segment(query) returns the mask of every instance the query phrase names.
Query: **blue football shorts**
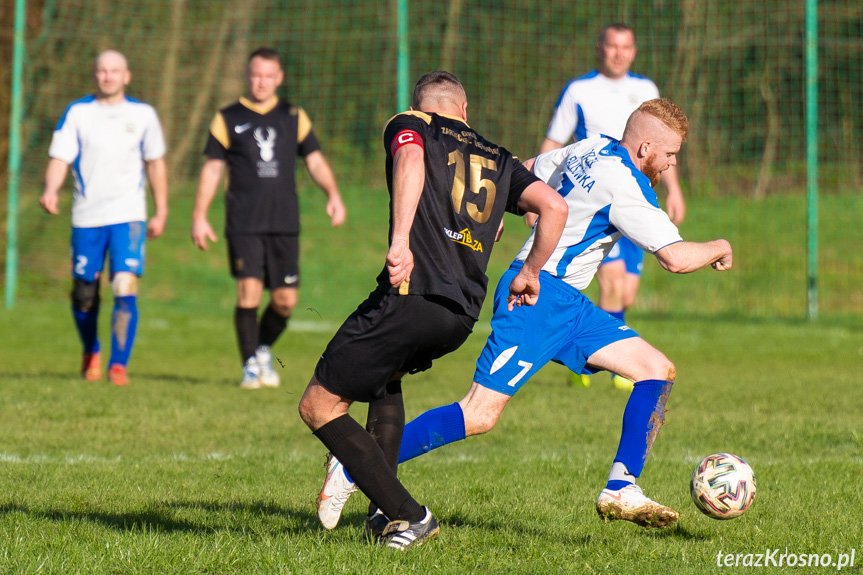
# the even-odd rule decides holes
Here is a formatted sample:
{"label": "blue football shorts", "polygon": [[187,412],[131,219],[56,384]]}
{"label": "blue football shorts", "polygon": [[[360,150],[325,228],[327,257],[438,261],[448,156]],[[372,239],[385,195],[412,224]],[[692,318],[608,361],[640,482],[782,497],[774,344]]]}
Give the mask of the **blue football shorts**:
{"label": "blue football shorts", "polygon": [[91,282],[95,281],[98,274],[102,273],[106,252],[110,255],[109,264],[111,277],[118,272],[130,272],[140,277],[143,273],[145,250],[146,224],[139,221],[89,228],[72,228],[71,249],[73,277]]}
{"label": "blue football shorts", "polygon": [[630,240],[625,237],[621,237],[614,245],[604,260],[603,260],[601,266],[614,261],[623,260],[625,264],[626,272],[635,275],[641,275],[642,271],[644,256],[644,252]]}
{"label": "blue football shorts", "polygon": [[561,363],[576,373],[594,373],[585,363],[592,354],[613,342],[639,336],[636,332],[617,319],[594,305],[578,290],[544,271],[540,275],[540,292],[536,306],[515,307],[511,312],[507,308],[509,285],[522,266],[517,260],[500,279],[494,295],[494,309],[491,325],[492,331],[476,364],[474,381],[482,386],[512,396],[543,366],[550,361]]}

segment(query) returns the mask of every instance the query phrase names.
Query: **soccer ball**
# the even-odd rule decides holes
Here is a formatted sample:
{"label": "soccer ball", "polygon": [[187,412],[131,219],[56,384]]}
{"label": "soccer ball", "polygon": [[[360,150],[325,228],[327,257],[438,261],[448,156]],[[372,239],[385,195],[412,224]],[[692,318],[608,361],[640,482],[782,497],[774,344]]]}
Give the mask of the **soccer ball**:
{"label": "soccer ball", "polygon": [[742,459],[730,453],[716,453],[705,458],[697,465],[692,474],[690,485],[691,496],[697,508],[703,513],[711,518],[725,520],[740,516],[751,506],[756,492],[756,479],[751,467]]}

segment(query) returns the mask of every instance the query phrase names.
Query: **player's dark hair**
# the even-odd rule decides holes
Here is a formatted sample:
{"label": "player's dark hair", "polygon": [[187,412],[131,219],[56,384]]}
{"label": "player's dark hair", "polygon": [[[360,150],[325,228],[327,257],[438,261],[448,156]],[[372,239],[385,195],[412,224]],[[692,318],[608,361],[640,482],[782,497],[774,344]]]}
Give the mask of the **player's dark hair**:
{"label": "player's dark hair", "polygon": [[274,61],[278,63],[280,68],[282,67],[282,61],[280,56],[278,52],[270,48],[266,47],[261,47],[256,50],[250,54],[247,62],[251,62],[255,58],[261,58],[265,60]]}
{"label": "player's dark hair", "polygon": [[635,37],[635,33],[633,29],[628,25],[624,23],[620,22],[615,22],[606,26],[600,31],[598,39],[598,43],[601,44],[605,42],[606,37],[608,30],[613,30],[617,32],[630,32],[633,34],[633,38]]}
{"label": "player's dark hair", "polygon": [[412,97],[412,107],[416,110],[420,109],[420,105],[425,98],[427,93],[434,88],[441,88],[446,91],[456,92],[460,94],[464,97],[464,89],[457,77],[450,72],[438,70],[426,73],[418,80],[415,86]]}

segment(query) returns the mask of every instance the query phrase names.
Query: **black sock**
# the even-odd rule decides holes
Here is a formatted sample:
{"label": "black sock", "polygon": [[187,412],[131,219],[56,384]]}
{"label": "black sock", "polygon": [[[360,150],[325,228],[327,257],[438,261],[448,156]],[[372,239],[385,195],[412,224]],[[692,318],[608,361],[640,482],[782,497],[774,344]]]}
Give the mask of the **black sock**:
{"label": "black sock", "polygon": [[290,316],[286,317],[281,315],[274,310],[269,304],[261,316],[260,322],[259,335],[258,339],[261,345],[272,346],[286,328]]}
{"label": "black sock", "polygon": [[[397,473],[398,463],[403,432],[405,424],[405,413],[400,380],[388,383],[386,390],[386,395],[381,399],[369,403],[366,429],[382,450],[387,463],[394,473]],[[369,506],[369,515],[373,515],[377,508],[372,502]]]}
{"label": "black sock", "polygon": [[409,494],[387,463],[383,453],[373,438],[354,420],[347,414],[332,420],[313,433],[343,465],[357,485],[370,500],[391,520],[407,520],[411,522],[421,521],[425,515],[424,509]]}
{"label": "black sock", "polygon": [[255,351],[258,345],[258,333],[257,308],[247,308],[235,307],[234,320],[239,349],[243,363],[245,364],[246,360],[255,355]]}

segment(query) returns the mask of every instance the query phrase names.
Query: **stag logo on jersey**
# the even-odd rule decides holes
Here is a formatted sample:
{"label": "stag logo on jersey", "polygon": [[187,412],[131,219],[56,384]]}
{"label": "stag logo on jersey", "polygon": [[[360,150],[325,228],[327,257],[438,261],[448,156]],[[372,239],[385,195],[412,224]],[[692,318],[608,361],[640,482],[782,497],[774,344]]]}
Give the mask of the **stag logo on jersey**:
{"label": "stag logo on jersey", "polygon": [[469,229],[467,228],[459,232],[457,232],[444,228],[445,233],[452,241],[469,247],[475,251],[483,252],[483,248],[481,242],[473,239]]}
{"label": "stag logo on jersey", "polygon": [[253,133],[254,139],[259,149],[260,160],[257,163],[257,172],[259,178],[277,178],[279,175],[279,164],[275,157],[275,148],[277,137],[277,133],[275,128],[267,126],[268,127],[256,127]]}
{"label": "stag logo on jersey", "polygon": [[254,131],[254,138],[260,150],[261,161],[268,162],[272,161],[274,157],[274,148],[276,141],[276,132],[274,128],[270,127],[263,128],[257,127]]}

